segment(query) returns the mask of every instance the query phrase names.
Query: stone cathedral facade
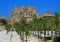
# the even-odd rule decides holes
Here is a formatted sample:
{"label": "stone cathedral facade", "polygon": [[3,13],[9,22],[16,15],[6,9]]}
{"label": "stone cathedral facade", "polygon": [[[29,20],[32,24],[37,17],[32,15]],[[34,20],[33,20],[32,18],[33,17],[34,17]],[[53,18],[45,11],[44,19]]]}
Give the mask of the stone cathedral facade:
{"label": "stone cathedral facade", "polygon": [[36,9],[33,7],[22,7],[18,8],[15,8],[12,12],[11,10],[10,18],[9,22],[12,24],[13,23],[20,21],[23,16],[25,17],[27,21],[33,20],[32,19],[35,14],[37,18],[45,17],[43,18],[48,17],[46,18],[50,17],[49,18],[53,16],[54,15],[52,15],[48,12],[47,11],[46,15],[36,14]]}

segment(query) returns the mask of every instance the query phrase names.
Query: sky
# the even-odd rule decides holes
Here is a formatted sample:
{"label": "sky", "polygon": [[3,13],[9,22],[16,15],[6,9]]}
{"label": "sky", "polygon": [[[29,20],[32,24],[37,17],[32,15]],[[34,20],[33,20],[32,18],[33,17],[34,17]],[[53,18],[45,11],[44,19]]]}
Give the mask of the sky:
{"label": "sky", "polygon": [[36,9],[36,13],[39,14],[45,14],[46,12],[47,11],[48,11],[52,14],[58,11],[60,14],[60,0],[0,0],[0,18],[4,16],[6,16],[7,20],[8,19],[10,18],[10,14],[11,10],[14,10],[15,8],[15,6],[20,7],[22,6],[27,7],[35,7]]}

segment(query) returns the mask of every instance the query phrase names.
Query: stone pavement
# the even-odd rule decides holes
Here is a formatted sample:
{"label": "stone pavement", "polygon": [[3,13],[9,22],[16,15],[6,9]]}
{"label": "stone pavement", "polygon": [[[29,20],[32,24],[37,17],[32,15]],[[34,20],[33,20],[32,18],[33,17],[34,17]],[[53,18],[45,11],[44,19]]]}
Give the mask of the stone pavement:
{"label": "stone pavement", "polygon": [[[21,40],[19,35],[18,35],[16,31],[11,32],[11,31],[7,34],[6,35],[6,30],[2,31],[0,31],[0,42],[22,42],[22,40]],[[28,42],[38,42],[38,38],[33,36],[29,36],[28,38]],[[24,39],[25,39],[24,42],[27,42],[25,40],[26,40],[24,35]],[[44,42],[42,41],[40,40],[40,42]],[[11,34],[12,34],[13,35],[11,35]],[[11,37],[12,36],[12,39]]]}
{"label": "stone pavement", "polygon": [[[10,39],[11,37],[11,31],[7,34],[6,35],[6,30],[2,31],[0,31],[0,42],[17,42],[21,42],[21,40],[19,36],[15,31],[13,32],[12,33],[12,39]],[[11,40],[12,41],[10,41],[10,40]]]}

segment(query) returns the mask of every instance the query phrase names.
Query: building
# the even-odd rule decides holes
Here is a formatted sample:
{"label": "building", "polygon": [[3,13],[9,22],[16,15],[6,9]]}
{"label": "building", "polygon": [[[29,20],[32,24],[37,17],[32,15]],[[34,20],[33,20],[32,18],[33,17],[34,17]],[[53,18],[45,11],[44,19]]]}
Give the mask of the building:
{"label": "building", "polygon": [[43,18],[41,17],[46,18],[50,18],[54,16],[52,15],[47,11],[45,15],[36,14],[36,9],[33,7],[22,7],[18,8],[16,6],[14,11],[11,11],[10,17],[10,21],[8,21],[12,24],[21,20],[22,17],[25,17],[27,21],[33,20],[32,19],[35,14],[37,18]]}
{"label": "building", "polygon": [[50,19],[54,17],[55,16],[48,11],[46,11],[46,13],[43,17],[43,18],[48,19]]}
{"label": "building", "polygon": [[15,10],[10,12],[12,13],[11,14],[10,17],[11,15],[10,19],[10,23],[16,22],[20,21],[23,16],[27,19],[27,21],[33,20],[32,19],[32,18],[36,13],[36,12],[35,8],[31,7],[25,8],[26,7],[23,7],[19,8],[15,8]]}

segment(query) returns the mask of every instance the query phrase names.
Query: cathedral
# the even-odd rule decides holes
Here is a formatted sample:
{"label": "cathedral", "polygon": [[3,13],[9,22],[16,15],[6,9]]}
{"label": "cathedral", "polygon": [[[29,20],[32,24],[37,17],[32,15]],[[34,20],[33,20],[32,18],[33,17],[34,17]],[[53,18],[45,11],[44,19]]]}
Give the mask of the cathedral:
{"label": "cathedral", "polygon": [[15,8],[12,12],[11,10],[10,17],[9,23],[13,24],[14,23],[20,21],[22,17],[25,17],[27,21],[31,21],[34,15],[36,15],[37,18],[43,18],[41,17],[47,18],[45,17],[50,18],[54,16],[47,11],[45,15],[37,14],[36,13],[36,9],[33,7],[21,7],[19,8],[15,7]]}

